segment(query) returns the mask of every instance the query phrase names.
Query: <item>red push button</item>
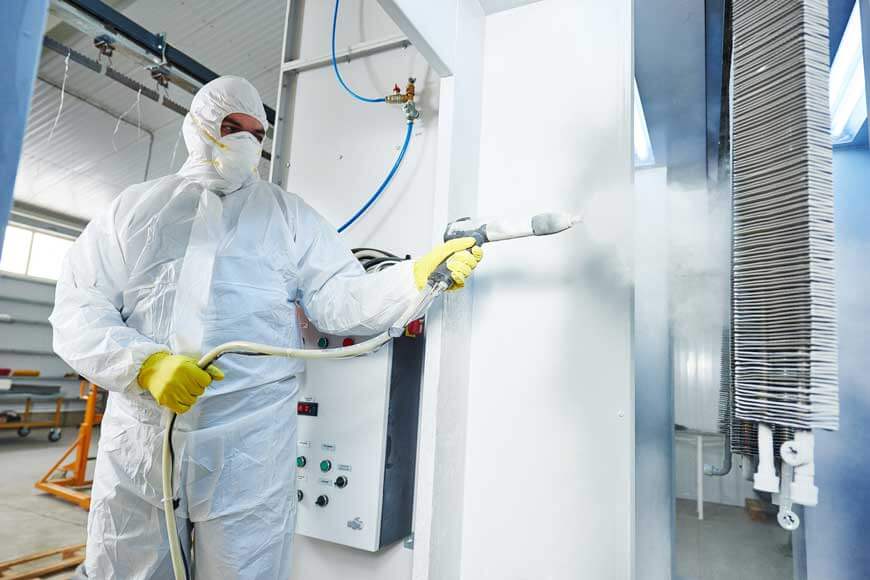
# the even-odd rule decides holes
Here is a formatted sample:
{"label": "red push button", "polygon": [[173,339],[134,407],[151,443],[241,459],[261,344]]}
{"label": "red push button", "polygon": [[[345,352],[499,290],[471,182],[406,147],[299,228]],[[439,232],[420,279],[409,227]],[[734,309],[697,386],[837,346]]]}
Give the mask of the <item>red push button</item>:
{"label": "red push button", "polygon": [[411,337],[416,337],[422,335],[424,327],[424,323],[422,318],[411,321],[406,327],[405,335]]}

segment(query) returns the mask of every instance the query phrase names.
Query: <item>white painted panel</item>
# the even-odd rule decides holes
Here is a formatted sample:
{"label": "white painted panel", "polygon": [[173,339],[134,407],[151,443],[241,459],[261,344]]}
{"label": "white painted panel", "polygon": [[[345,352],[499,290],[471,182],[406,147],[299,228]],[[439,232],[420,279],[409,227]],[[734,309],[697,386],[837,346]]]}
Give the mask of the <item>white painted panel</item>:
{"label": "white painted panel", "polygon": [[404,580],[409,578],[413,555],[413,551],[403,547],[401,543],[376,553],[372,553],[343,547],[298,535],[294,538],[294,559],[291,580],[342,580],[346,579],[361,580]]}
{"label": "white painted panel", "polygon": [[487,13],[490,14],[519,7],[523,5],[541,0],[480,0],[480,4]]}
{"label": "white painted panel", "polygon": [[[386,176],[399,152],[406,130],[405,118],[399,109],[383,104],[365,104],[352,99],[336,82],[330,67],[300,73],[290,149],[290,165],[286,189],[300,195],[337,227],[345,222],[368,200]],[[416,122],[409,149],[398,173],[389,187],[365,215],[344,234],[352,245],[374,245],[397,253],[418,255],[429,248],[437,129],[438,80],[415,50],[411,49],[396,50],[355,61],[346,66],[348,82],[358,77],[353,72],[369,67],[392,72],[384,75],[399,81],[414,74],[418,80],[418,102],[424,116]]]}
{"label": "white painted panel", "polygon": [[467,56],[458,50],[457,18],[464,18],[466,14],[461,1],[455,0],[441,0],[437,2],[423,2],[415,0],[378,0],[382,7],[398,23],[402,23],[407,35],[427,57],[442,76],[448,76],[458,69],[457,57],[463,58]]}
{"label": "white painted panel", "polygon": [[[341,3],[337,22],[336,49],[339,51],[364,41],[374,41],[403,34],[401,30],[379,6],[376,0],[345,0]],[[301,36],[300,59],[311,59],[330,54],[332,24],[335,0],[309,0],[304,3],[304,24]],[[368,73],[375,79],[380,80],[379,91],[392,89],[392,80],[383,76],[391,70],[379,67],[364,59]],[[363,93],[371,87],[360,86],[358,92]],[[377,96],[371,94],[365,96]]]}
{"label": "white painted panel", "polygon": [[668,289],[668,238],[664,233],[668,230],[667,167],[638,170],[635,174],[635,281],[634,320],[635,333],[634,354],[636,374],[635,412],[636,438],[636,562],[645,580],[671,580],[674,518],[673,485],[674,456],[673,435],[673,392],[670,361],[670,321]]}
{"label": "white painted panel", "polygon": [[[468,416],[469,370],[472,354],[468,348],[471,333],[473,293],[465,291],[450,294],[430,311],[424,382],[415,520],[414,580],[453,580],[460,577],[462,554],[462,529],[464,517],[465,451]],[[441,239],[441,226],[451,218],[475,213],[477,207],[482,104],[483,46],[485,15],[477,0],[459,0],[456,33],[456,54],[462,56],[456,61],[453,76],[442,78],[435,210],[432,237],[433,243]]]}
{"label": "white painted panel", "polygon": [[[613,255],[595,245],[586,226],[558,236],[490,246],[475,284],[467,442],[461,579],[591,578],[624,579],[632,578],[634,440],[631,288]],[[549,0],[487,17],[479,204],[479,215],[522,214],[548,208],[579,211],[594,192],[607,194],[623,209],[616,217],[631,225],[631,78],[632,14],[630,1],[601,3],[595,0]],[[557,91],[559,98],[541,98],[547,90]]]}

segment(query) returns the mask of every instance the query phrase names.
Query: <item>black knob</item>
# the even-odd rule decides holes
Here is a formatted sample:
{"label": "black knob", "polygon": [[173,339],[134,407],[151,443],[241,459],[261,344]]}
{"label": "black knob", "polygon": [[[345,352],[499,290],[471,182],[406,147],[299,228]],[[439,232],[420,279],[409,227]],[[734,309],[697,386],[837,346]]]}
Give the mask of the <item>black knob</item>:
{"label": "black knob", "polygon": [[319,495],[315,502],[317,506],[322,507],[326,506],[328,504],[329,500],[327,496],[325,495]]}
{"label": "black knob", "polygon": [[348,481],[347,477],[343,476],[339,476],[335,481],[334,483],[336,487],[341,488],[339,489],[346,487],[348,483]]}
{"label": "black knob", "polygon": [[297,496],[297,502],[301,502],[303,500],[304,494],[302,490],[297,490],[296,494]]}

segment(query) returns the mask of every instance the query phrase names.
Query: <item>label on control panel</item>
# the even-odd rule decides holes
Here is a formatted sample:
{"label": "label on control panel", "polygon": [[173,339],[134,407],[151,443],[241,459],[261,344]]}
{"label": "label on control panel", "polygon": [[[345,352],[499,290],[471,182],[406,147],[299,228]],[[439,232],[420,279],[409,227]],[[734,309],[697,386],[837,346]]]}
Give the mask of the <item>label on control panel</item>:
{"label": "label on control panel", "polygon": [[300,447],[310,447],[310,441],[298,441],[297,444]]}
{"label": "label on control panel", "polygon": [[352,469],[350,465],[344,464],[338,464],[336,468],[337,470],[342,471],[350,472]]}
{"label": "label on control panel", "polygon": [[319,481],[320,483],[325,485],[332,486],[333,484],[332,480],[331,479],[321,478]]}
{"label": "label on control panel", "polygon": [[303,474],[297,474],[297,480],[305,480],[305,475]]}
{"label": "label on control panel", "polygon": [[335,452],[336,450],[336,445],[332,443],[322,443],[321,447],[324,451],[328,451]]}

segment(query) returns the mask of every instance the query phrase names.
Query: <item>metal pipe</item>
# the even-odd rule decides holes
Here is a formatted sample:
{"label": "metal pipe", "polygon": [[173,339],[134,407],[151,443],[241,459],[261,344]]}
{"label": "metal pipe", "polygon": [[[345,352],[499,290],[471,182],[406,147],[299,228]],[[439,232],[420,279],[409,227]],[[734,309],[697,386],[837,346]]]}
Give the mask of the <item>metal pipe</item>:
{"label": "metal pipe", "polygon": [[[400,35],[380,40],[364,42],[349,46],[346,50],[336,51],[336,59],[345,62],[349,62],[354,58],[360,58],[399,48],[406,48],[412,44],[405,36]],[[332,55],[328,54],[323,56],[310,59],[302,59],[294,60],[284,63],[281,68],[281,72],[302,72],[332,65]]]}
{"label": "metal pipe", "polygon": [[0,323],[7,324],[22,324],[26,325],[47,326],[51,326],[50,322],[47,320],[27,319],[17,318],[11,315],[7,314],[0,314]]}
{"label": "metal pipe", "polygon": [[[52,14],[68,22],[83,32],[94,37],[104,35],[118,43],[131,58],[149,66],[161,66],[168,70],[167,79],[194,94],[199,86],[221,76],[186,54],[167,43],[164,35],[151,32],[100,0],[52,0],[51,7]],[[274,125],[275,113],[273,109],[264,104],[267,120]]]}
{"label": "metal pipe", "polygon": [[[20,304],[35,305],[39,306],[54,307],[54,302],[41,301],[32,299],[17,297],[2,295],[0,295],[0,301],[9,302]],[[2,274],[4,275],[0,275],[0,279],[7,277],[11,277],[6,274]]]}
{"label": "metal pipe", "polygon": [[696,481],[697,509],[698,520],[704,520],[703,489],[703,436],[699,433],[696,437],[696,460],[697,458]]}
{"label": "metal pipe", "polygon": [[20,355],[27,356],[45,356],[58,357],[53,351],[35,350],[15,349],[7,348],[0,348],[0,354]]}
{"label": "metal pipe", "polygon": [[150,163],[151,165],[153,147],[154,141],[154,137],[153,133],[149,133],[150,137],[145,166],[143,180],[147,182],[150,169]]}

